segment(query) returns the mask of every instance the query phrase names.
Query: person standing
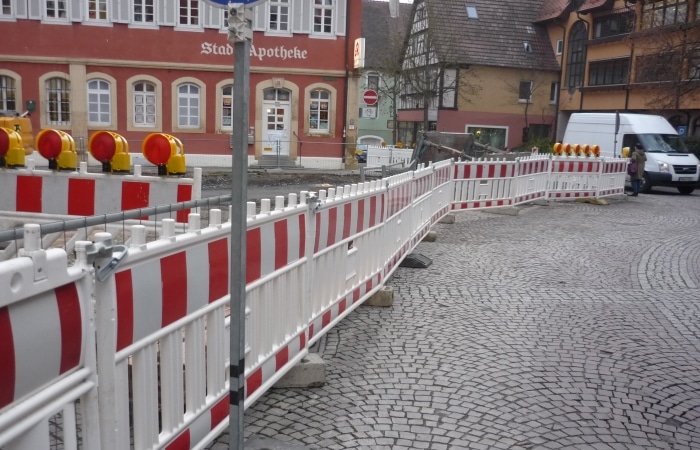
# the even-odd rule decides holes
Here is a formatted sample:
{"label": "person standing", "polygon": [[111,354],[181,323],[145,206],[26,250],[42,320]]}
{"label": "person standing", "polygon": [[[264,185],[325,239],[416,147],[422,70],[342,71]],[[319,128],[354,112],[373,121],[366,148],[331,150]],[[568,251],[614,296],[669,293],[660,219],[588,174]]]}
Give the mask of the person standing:
{"label": "person standing", "polygon": [[636,172],[630,175],[631,182],[633,193],[629,196],[638,196],[640,189],[642,180],[644,176],[644,172],[646,157],[645,152],[643,148],[640,143],[635,144],[635,149],[630,158],[630,161],[636,162],[637,166]]}

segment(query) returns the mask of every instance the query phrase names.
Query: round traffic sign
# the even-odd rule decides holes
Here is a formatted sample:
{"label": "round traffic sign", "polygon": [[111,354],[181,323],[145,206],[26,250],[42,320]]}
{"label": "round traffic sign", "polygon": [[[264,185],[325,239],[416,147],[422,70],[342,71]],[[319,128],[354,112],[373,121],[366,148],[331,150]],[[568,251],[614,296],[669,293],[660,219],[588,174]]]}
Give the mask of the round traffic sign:
{"label": "round traffic sign", "polygon": [[367,89],[363,94],[363,100],[366,105],[370,106],[375,105],[378,101],[378,94],[375,90],[371,89]]}

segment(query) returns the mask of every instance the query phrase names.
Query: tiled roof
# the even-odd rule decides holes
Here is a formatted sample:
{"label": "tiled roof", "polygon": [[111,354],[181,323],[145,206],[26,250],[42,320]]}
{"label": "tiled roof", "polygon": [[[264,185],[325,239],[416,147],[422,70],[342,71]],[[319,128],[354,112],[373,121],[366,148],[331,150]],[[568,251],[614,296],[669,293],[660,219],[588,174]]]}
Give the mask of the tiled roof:
{"label": "tiled roof", "polygon": [[402,57],[404,40],[408,29],[411,18],[412,4],[401,3],[399,7],[399,18],[391,18],[388,2],[363,0],[363,10],[362,35],[365,39],[365,67],[369,69],[380,69],[390,64],[399,64]]}
{"label": "tiled roof", "polygon": [[583,13],[585,12],[589,12],[598,8],[601,8],[605,6],[612,6],[613,1],[609,0],[586,0],[582,5],[579,10],[579,11]]}
{"label": "tiled roof", "polygon": [[554,19],[560,17],[567,9],[570,0],[545,0],[542,4],[536,21],[544,21]]}
{"label": "tiled roof", "polygon": [[[534,24],[544,0],[510,0],[506,2],[499,0],[426,0],[429,10],[430,26],[438,57],[444,62],[466,65],[478,65],[559,71],[559,65],[556,60],[545,26]],[[478,19],[467,18],[466,4],[476,7]],[[524,47],[524,42],[530,42],[532,52],[527,52]]]}

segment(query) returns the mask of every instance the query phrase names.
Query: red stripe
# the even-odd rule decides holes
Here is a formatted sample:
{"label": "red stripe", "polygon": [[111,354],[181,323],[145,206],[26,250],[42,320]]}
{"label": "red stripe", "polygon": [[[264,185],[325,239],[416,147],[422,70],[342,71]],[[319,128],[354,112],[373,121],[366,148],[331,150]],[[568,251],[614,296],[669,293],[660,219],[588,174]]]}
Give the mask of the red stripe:
{"label": "red stripe", "polygon": [[324,328],[330,323],[331,319],[331,311],[328,311],[324,313],[322,317],[322,328]]}
{"label": "red stripe", "polygon": [[[381,201],[380,208],[381,206],[380,212],[380,216],[379,220],[383,223],[385,219],[385,206],[386,198],[385,194],[381,194],[381,198],[380,196]],[[374,208],[372,208],[372,211],[374,211]]]}
{"label": "red stripe", "polygon": [[259,368],[249,376],[246,379],[246,396],[248,397],[254,393],[262,384],[262,368]]}
{"label": "red stripe", "polygon": [[308,329],[309,331],[309,339],[312,339],[314,335],[314,323],[310,324]]}
{"label": "red stripe", "polygon": [[278,269],[287,265],[289,261],[288,254],[288,243],[287,220],[283,219],[274,223],[274,268]]}
{"label": "red stripe", "polygon": [[77,289],[75,283],[71,283],[63,286],[57,287],[55,291],[60,321],[61,335],[61,360],[59,373],[62,374],[79,365],[82,352],[82,314]]}
{"label": "red stripe", "polygon": [[211,429],[213,429],[226,418],[229,414],[230,394],[227,394],[216,404],[211,408],[210,425]]}
{"label": "red stripe", "polygon": [[16,374],[14,344],[12,328],[8,307],[2,307],[0,310],[0,360],[2,363],[0,366],[0,410],[7,405],[12,403],[14,399],[15,382]]}
{"label": "red stripe", "polygon": [[464,175],[463,179],[470,179],[471,177],[471,172],[472,166],[470,165],[466,165],[464,166],[465,168]]}
{"label": "red stripe", "polygon": [[304,333],[301,333],[299,336],[299,341],[300,349],[304,349],[306,346],[306,337]]}
{"label": "red stripe", "polygon": [[[193,185],[177,185],[177,202],[183,202],[187,201],[192,200],[192,193]],[[188,223],[188,216],[190,212],[190,209],[183,210],[177,211],[176,216],[176,221],[180,223]]]}
{"label": "red stripe", "polygon": [[276,371],[280,370],[289,360],[289,351],[288,346],[286,346],[280,350],[275,356],[276,364]]}
{"label": "red stripe", "polygon": [[315,223],[316,221],[315,226],[316,230],[315,232],[314,253],[318,252],[320,248],[320,244],[321,224],[321,214],[316,214]]}
{"label": "red stripe", "polygon": [[211,303],[227,295],[229,291],[229,277],[230,273],[228,252],[229,248],[227,238],[208,243],[209,282],[209,295],[208,302]]}
{"label": "red stripe", "polygon": [[68,178],[68,215],[90,216],[94,215],[95,199],[95,180],[89,179],[84,179]]}
{"label": "red stripe", "polygon": [[494,178],[495,176],[495,174],[496,166],[492,164],[490,165],[488,165],[488,178]]}
{"label": "red stripe", "polygon": [[248,230],[246,240],[246,283],[250,283],[260,278],[261,276],[261,232],[260,227]]}
{"label": "red stripe", "polygon": [[328,223],[327,242],[327,246],[334,245],[335,241],[337,222],[337,208],[335,207],[328,210],[328,219],[329,217]]}
{"label": "red stripe", "polygon": [[306,249],[305,245],[306,233],[305,226],[306,222],[305,221],[306,219],[304,215],[298,215],[299,235],[299,252],[298,254],[300,259],[306,255],[305,251]]}
{"label": "red stripe", "polygon": [[21,176],[17,176],[16,207],[16,211],[21,212],[42,212],[42,191],[43,177],[28,176]]}
{"label": "red stripe", "polygon": [[483,178],[484,169],[483,165],[480,164],[476,166],[476,177],[474,178]]}
{"label": "red stripe", "polygon": [[132,344],[133,339],[134,317],[133,286],[131,270],[115,273],[117,312],[117,341],[116,350],[119,351]]}
{"label": "red stripe", "polygon": [[507,177],[508,175],[507,173],[510,166],[511,165],[501,165],[500,176],[501,177]]}
{"label": "red stripe", "polygon": [[183,251],[165,257],[160,260],[162,294],[162,328],[187,315],[187,264],[186,253]]}
{"label": "red stripe", "polygon": [[149,190],[150,186],[149,183],[139,182],[128,182],[126,181],[122,183],[121,202],[121,207],[123,211],[147,207],[149,202]]}
{"label": "red stripe", "polygon": [[190,429],[187,429],[181,434],[166,447],[166,450],[190,450]]}
{"label": "red stripe", "polygon": [[365,199],[360,199],[358,202],[358,209],[357,228],[357,232],[359,233],[365,230],[364,225],[365,203]]}
{"label": "red stripe", "polygon": [[360,297],[360,289],[358,288],[353,291],[353,303],[359,301]]}
{"label": "red stripe", "polygon": [[369,293],[372,289],[373,285],[372,278],[365,283],[365,293]]}
{"label": "red stripe", "polygon": [[339,315],[343,313],[346,307],[346,300],[344,297],[339,303],[338,309],[338,313]]}
{"label": "red stripe", "polygon": [[350,235],[351,224],[352,214],[352,203],[347,203],[344,205],[343,230],[343,239],[347,239]]}

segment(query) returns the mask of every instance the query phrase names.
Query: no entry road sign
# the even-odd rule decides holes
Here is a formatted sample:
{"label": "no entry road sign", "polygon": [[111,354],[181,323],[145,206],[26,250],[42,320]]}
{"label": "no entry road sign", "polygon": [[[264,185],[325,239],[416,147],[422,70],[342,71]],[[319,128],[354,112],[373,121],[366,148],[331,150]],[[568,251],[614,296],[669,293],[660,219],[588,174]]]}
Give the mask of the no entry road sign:
{"label": "no entry road sign", "polygon": [[369,89],[364,92],[363,96],[363,100],[366,105],[370,106],[375,105],[378,101],[378,94],[375,90],[371,89]]}

